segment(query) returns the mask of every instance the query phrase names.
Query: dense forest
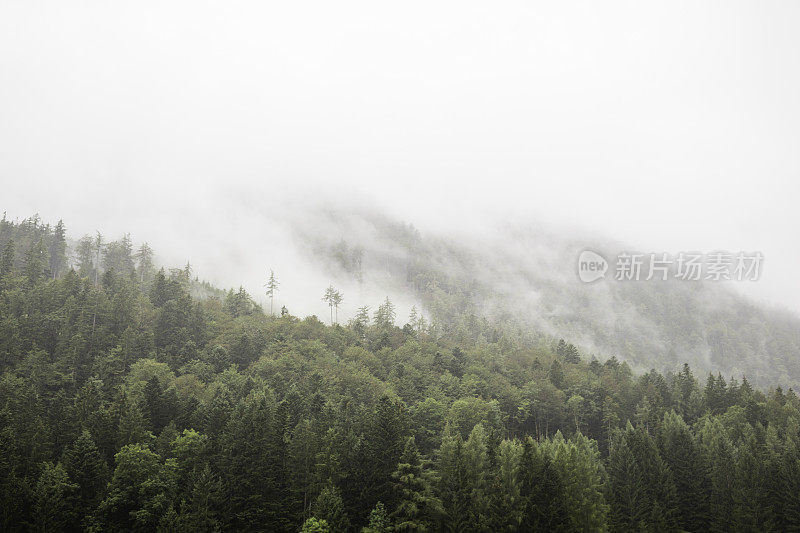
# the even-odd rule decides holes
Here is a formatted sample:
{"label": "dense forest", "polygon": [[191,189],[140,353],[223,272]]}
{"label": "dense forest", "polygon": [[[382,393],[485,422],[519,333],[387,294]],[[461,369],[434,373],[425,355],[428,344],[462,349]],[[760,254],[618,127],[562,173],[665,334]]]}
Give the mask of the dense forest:
{"label": "dense forest", "polygon": [[[346,324],[292,316],[290,309],[263,309],[244,289],[220,290],[193,278],[191,268],[159,269],[147,244],[136,248],[128,236],[106,243],[100,234],[69,243],[63,223],[51,226],[35,218],[0,225],[0,531],[288,531],[327,532],[448,531],[792,531],[800,529],[800,401],[791,388],[751,386],[746,376],[694,375],[688,364],[678,372],[635,373],[615,356],[601,362],[573,346],[574,340],[496,332],[471,336],[439,326],[440,316],[399,318],[391,301],[369,302]],[[319,288],[333,308],[336,293]],[[270,290],[279,290],[280,272],[276,272]],[[488,327],[477,320],[475,332]]]}
{"label": "dense forest", "polygon": [[347,212],[330,209],[303,212],[293,220],[297,242],[302,243],[312,258],[328,268],[329,274],[338,279],[348,276],[357,281],[411,295],[428,309],[437,329],[462,342],[493,341],[499,334],[531,341],[541,332],[568,339],[587,353],[595,353],[604,358],[614,355],[627,362],[635,372],[678,372],[686,362],[699,372],[738,376],[746,375],[755,387],[800,386],[800,319],[794,313],[757,304],[733,290],[732,283],[668,279],[643,282],[619,282],[609,279],[591,285],[580,282],[575,270],[577,256],[588,244],[611,260],[628,245],[589,235],[575,235],[535,226],[511,225],[496,227],[489,225],[476,235],[417,230],[414,226],[365,207]]}

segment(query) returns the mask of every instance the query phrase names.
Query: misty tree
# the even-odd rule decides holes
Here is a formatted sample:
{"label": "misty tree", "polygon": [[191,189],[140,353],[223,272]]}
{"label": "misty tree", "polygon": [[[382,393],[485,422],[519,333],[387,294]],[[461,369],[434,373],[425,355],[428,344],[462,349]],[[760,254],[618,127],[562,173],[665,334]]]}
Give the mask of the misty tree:
{"label": "misty tree", "polygon": [[358,309],[356,316],[351,322],[351,326],[361,339],[364,339],[370,322],[369,312],[370,308],[369,306],[363,306]]}
{"label": "misty tree", "polygon": [[39,240],[31,244],[25,255],[24,263],[23,267],[25,276],[27,279],[30,285],[35,285],[38,280],[43,276],[45,261],[45,249],[42,239]]}
{"label": "misty tree", "polygon": [[428,328],[428,323],[424,315],[420,314],[417,322],[416,327],[417,331],[422,332],[426,332]]}
{"label": "misty tree", "polygon": [[338,291],[335,291],[333,300],[335,317],[335,323],[339,324],[338,323],[338,309],[341,304],[343,300],[343,296],[341,292],[337,290]]}
{"label": "misty tree", "polygon": [[145,241],[138,249],[135,255],[140,284],[144,289],[145,276],[150,276],[154,269],[154,263],[153,259],[154,253],[151,247]]}
{"label": "misty tree", "polygon": [[396,314],[395,308],[388,296],[387,296],[382,304],[378,308],[374,315],[374,325],[380,328],[389,328],[393,326],[395,322]]}
{"label": "misty tree", "polygon": [[342,295],[332,284],[326,289],[322,300],[326,302],[330,309],[330,318],[331,324],[338,323],[338,308],[344,299]]}
{"label": "misty tree", "polygon": [[556,353],[560,356],[567,362],[572,363],[576,363],[580,362],[580,356],[576,348],[573,344],[564,342],[564,339],[560,339],[556,348]]}
{"label": "misty tree", "polygon": [[270,300],[270,315],[274,314],[273,313],[273,305],[274,295],[278,288],[279,283],[276,278],[272,269],[270,270],[268,281],[264,286],[266,289],[266,293]]}
{"label": "misty tree", "polygon": [[61,219],[54,228],[53,239],[49,246],[50,272],[53,279],[59,276],[66,265],[66,234],[65,225]]}
{"label": "misty tree", "polygon": [[97,230],[96,236],[93,242],[95,255],[94,274],[94,285],[97,286],[98,282],[98,278],[100,269],[101,259],[101,254],[103,250],[104,246],[104,242],[102,234]]}
{"label": "misty tree", "polygon": [[2,255],[0,255],[0,277],[2,277],[10,274],[14,267],[15,247],[15,241],[11,238],[3,248]]}
{"label": "misty tree", "polygon": [[413,330],[420,332],[424,332],[427,327],[427,321],[421,312],[417,310],[416,306],[412,306],[411,311],[409,317],[409,324]]}
{"label": "misty tree", "polygon": [[79,240],[75,250],[78,272],[82,277],[94,277],[94,240],[89,235],[85,235]]}
{"label": "misty tree", "polygon": [[130,234],[126,234],[118,241],[109,242],[103,253],[103,257],[104,265],[106,270],[112,270],[127,277],[133,276],[135,268],[132,243],[130,238]]}

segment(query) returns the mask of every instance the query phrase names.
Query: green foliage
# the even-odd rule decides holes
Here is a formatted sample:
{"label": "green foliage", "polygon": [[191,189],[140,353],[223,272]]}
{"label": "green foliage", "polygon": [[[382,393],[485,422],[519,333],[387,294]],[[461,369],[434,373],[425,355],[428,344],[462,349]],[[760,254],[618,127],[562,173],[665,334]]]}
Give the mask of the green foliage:
{"label": "green foliage", "polygon": [[375,507],[370,513],[369,518],[368,525],[361,529],[361,533],[388,533],[391,529],[391,523],[384,506],[382,502],[378,502]]}
{"label": "green foliage", "polygon": [[414,437],[409,437],[405,445],[404,451],[397,468],[392,477],[395,481],[395,489],[399,503],[396,509],[390,516],[394,523],[393,531],[417,531],[422,532],[430,530],[438,517],[440,504],[433,495],[431,485],[428,479],[429,474],[424,471],[420,456],[415,443]]}
{"label": "green foliage", "polygon": [[332,533],[347,532],[350,528],[350,521],[348,517],[339,491],[333,484],[329,483],[323,489],[315,501],[311,508],[311,514],[322,522],[326,523]]}
{"label": "green foliage", "polygon": [[108,242],[91,236],[76,243],[76,271],[62,260],[61,230],[33,220],[0,226],[0,530],[177,531],[465,531],[794,530],[800,527],[800,401],[792,389],[758,390],[744,378],[709,377],[701,388],[688,365],[676,373],[637,375],[617,359],[583,361],[574,345],[544,336],[524,339],[493,329],[475,315],[461,319],[457,328],[443,324],[449,296],[439,290],[441,310],[430,309],[431,326],[420,327],[421,312],[403,330],[395,325],[395,307],[387,298],[371,319],[366,305],[347,326],[327,326],[315,318],[265,315],[243,290],[225,292],[192,280],[190,268],[155,271],[149,246],[133,254],[129,238]]}
{"label": "green foliage", "polygon": [[71,498],[78,486],[70,482],[68,474],[61,464],[43,463],[42,472],[33,490],[32,530],[38,532],[58,531],[64,528],[74,519]]}
{"label": "green foliage", "polygon": [[331,533],[332,531],[329,526],[326,520],[322,519],[318,519],[314,517],[311,517],[304,522],[300,530],[301,533]]}

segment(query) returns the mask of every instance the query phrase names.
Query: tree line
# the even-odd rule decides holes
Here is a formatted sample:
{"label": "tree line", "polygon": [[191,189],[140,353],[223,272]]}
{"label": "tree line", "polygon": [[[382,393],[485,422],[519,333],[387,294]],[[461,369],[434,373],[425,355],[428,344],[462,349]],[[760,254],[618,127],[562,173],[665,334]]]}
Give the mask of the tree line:
{"label": "tree line", "polygon": [[676,372],[635,374],[615,357],[602,362],[581,352],[568,341],[546,337],[517,339],[506,333],[470,342],[421,325],[415,309],[404,327],[396,326],[396,309],[388,298],[371,314],[366,306],[345,325],[262,310],[244,289],[221,291],[192,279],[191,268],[160,270],[119,240],[103,244],[102,250],[119,250],[114,260],[97,262],[97,236],[76,269],[50,257],[61,252],[59,230],[36,221],[4,222],[0,228],[0,524],[3,531],[368,531],[790,531],[800,527],[800,401],[792,389],[754,389],[745,377],[707,376],[701,384],[687,364]]}

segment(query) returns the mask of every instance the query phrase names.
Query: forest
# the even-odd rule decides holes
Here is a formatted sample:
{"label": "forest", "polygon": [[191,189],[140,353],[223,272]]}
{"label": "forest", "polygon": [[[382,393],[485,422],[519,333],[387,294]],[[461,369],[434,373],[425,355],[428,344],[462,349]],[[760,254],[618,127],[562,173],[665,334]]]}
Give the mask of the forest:
{"label": "forest", "polygon": [[[752,386],[745,375],[697,374],[686,364],[678,372],[637,372],[615,356],[601,361],[576,347],[574,340],[522,333],[464,316],[458,334],[437,326],[443,317],[399,316],[390,299],[365,303],[356,317],[338,324],[335,287],[319,287],[321,318],[293,316],[290,305],[277,310],[258,305],[244,289],[219,289],[197,279],[190,267],[160,268],[149,245],[134,246],[129,236],[106,242],[100,234],[69,241],[64,223],[44,224],[37,216],[14,223],[3,217],[0,230],[0,531],[265,531],[369,533],[411,531],[800,531],[800,400],[791,388]],[[280,291],[280,273],[264,268],[268,291]]]}

